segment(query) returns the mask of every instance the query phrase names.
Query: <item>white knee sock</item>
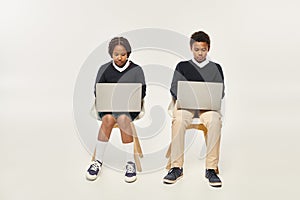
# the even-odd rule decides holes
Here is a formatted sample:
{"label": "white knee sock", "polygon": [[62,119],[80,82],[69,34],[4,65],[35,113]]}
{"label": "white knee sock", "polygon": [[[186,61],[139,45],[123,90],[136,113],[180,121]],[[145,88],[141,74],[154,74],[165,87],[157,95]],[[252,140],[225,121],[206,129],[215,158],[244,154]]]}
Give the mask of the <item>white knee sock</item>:
{"label": "white knee sock", "polygon": [[134,143],[132,142],[130,143],[123,143],[124,149],[124,150],[126,153],[126,162],[132,161],[133,163],[134,161]]}
{"label": "white knee sock", "polygon": [[103,162],[103,158],[105,150],[107,146],[108,142],[105,142],[97,140],[96,149],[96,158],[101,162]]}

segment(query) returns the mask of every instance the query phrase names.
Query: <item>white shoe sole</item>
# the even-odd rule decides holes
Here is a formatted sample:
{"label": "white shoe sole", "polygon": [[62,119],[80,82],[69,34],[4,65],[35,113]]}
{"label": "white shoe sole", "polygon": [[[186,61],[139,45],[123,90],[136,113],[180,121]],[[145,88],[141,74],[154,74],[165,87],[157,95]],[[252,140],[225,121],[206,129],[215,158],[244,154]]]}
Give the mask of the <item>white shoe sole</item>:
{"label": "white shoe sole", "polygon": [[175,183],[183,177],[183,174],[180,176],[175,180],[173,180],[163,179],[163,182],[167,184],[171,184]]}
{"label": "white shoe sole", "polygon": [[125,182],[130,183],[135,182],[137,179],[137,177],[135,176],[131,177],[125,177]]}
{"label": "white shoe sole", "polygon": [[209,182],[209,185],[213,187],[221,187],[222,186],[222,182],[218,182],[214,183]]}
{"label": "white shoe sole", "polygon": [[86,175],[86,179],[90,181],[94,181],[95,180],[99,177],[99,172],[97,176],[95,174],[94,176],[90,175],[87,173]]}

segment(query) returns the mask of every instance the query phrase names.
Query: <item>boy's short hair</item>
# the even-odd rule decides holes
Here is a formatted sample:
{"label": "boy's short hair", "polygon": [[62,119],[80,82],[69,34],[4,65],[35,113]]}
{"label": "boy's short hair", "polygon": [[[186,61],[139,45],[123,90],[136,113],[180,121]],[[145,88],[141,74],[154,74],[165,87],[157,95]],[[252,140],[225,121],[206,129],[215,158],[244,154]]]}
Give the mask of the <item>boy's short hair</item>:
{"label": "boy's short hair", "polygon": [[115,47],[115,46],[120,45],[121,45],[125,48],[127,53],[127,57],[129,57],[131,53],[131,47],[128,40],[126,38],[122,37],[114,37],[110,42],[108,48],[108,52],[111,57],[112,57],[113,51]]}
{"label": "boy's short hair", "polygon": [[210,48],[210,39],[208,35],[207,33],[206,35],[206,33],[202,31],[198,31],[198,32],[193,33],[190,39],[190,47],[192,48],[193,43],[196,42],[204,42],[208,44],[208,51]]}

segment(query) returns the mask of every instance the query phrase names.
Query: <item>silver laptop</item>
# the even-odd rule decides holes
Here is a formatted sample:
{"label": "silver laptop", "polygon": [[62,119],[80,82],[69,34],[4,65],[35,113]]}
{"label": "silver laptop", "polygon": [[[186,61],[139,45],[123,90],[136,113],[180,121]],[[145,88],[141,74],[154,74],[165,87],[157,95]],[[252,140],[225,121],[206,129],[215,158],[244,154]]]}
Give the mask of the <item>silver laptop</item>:
{"label": "silver laptop", "polygon": [[97,83],[96,86],[96,110],[99,112],[137,112],[141,111],[141,104],[142,88],[142,84],[140,83]]}
{"label": "silver laptop", "polygon": [[189,109],[212,110],[220,110],[221,108],[221,103],[223,88],[223,83],[202,82],[182,81],[178,81],[177,98],[177,104],[178,108]]}

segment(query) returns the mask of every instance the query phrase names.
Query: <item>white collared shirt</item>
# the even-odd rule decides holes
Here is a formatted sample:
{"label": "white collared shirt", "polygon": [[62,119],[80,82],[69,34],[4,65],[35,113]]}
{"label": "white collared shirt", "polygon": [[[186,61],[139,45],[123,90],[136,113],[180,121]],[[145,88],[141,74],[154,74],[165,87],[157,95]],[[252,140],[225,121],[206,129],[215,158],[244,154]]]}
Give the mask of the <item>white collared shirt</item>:
{"label": "white collared shirt", "polygon": [[122,72],[126,70],[129,66],[130,65],[130,61],[128,59],[126,63],[123,67],[118,67],[114,62],[113,60],[112,62],[114,67],[117,71]]}
{"label": "white collared shirt", "polygon": [[200,68],[202,68],[209,63],[209,60],[206,58],[203,62],[199,63],[193,58],[192,57],[192,61]]}

